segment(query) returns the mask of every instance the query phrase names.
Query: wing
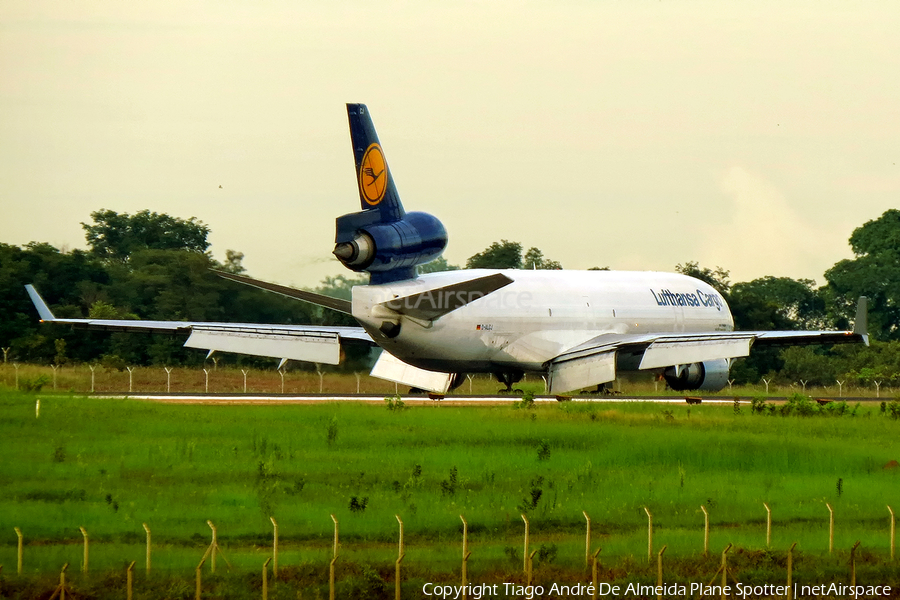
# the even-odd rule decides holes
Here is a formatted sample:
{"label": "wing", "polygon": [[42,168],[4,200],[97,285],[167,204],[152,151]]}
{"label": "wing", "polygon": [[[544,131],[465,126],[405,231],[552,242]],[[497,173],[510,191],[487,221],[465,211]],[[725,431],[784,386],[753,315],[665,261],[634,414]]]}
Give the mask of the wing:
{"label": "wing", "polygon": [[102,319],[60,319],[55,317],[43,299],[31,285],[26,285],[26,289],[40,316],[42,322],[50,322],[73,325],[77,327],[109,331],[148,332],[169,333],[187,335],[185,347],[277,358],[331,364],[339,364],[341,342],[362,343],[374,346],[375,342],[361,327],[298,325],[267,325],[248,323],[229,323],[181,321],[108,320]]}
{"label": "wing", "polygon": [[752,346],[795,345],[860,343],[868,344],[866,298],[860,297],[854,329],[850,331],[815,330],[811,331],[747,331],[683,333],[631,334],[602,334],[563,353],[547,362],[550,393],[561,393],[593,386],[615,380],[617,366],[623,364],[641,370],[645,370],[748,356]]}

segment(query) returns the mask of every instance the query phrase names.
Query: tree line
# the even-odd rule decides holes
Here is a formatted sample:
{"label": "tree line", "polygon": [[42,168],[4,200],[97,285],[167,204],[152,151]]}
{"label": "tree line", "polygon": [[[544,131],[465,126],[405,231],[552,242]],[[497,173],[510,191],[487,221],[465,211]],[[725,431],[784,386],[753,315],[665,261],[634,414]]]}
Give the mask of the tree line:
{"label": "tree line", "polygon": [[[355,324],[351,317],[224,280],[211,272],[211,268],[241,274],[243,254],[229,249],[223,262],[216,261],[209,251],[209,228],[195,217],[186,220],[145,210],[132,215],[108,210],[91,212],[92,223],[82,223],[89,249],[65,251],[38,241],[21,246],[0,243],[0,348],[8,348],[9,360],[53,364],[100,362],[113,368],[128,365],[199,365],[205,360],[204,352],[184,349],[181,337],[163,334],[151,335],[86,331],[60,325],[40,325],[23,285],[33,282],[58,317],[118,318],[308,324]],[[737,330],[850,329],[858,296],[868,296],[871,346],[764,348],[735,364],[732,374],[737,383],[755,383],[761,378],[826,386],[838,379],[859,382],[898,383],[900,372],[900,210],[891,210],[857,228],[849,238],[854,257],[839,261],[825,273],[825,285],[819,286],[812,280],[770,276],[732,284],[729,271],[720,267],[709,268],[690,261],[676,265],[676,271],[702,279],[717,289],[730,305]],[[467,259],[465,268],[561,269],[563,265],[518,242],[501,240]],[[316,291],[349,299],[350,287],[364,282],[359,277],[340,275],[324,279]],[[458,269],[442,258],[419,268],[422,273]],[[367,356],[350,352],[348,368],[357,369]],[[228,357],[235,362],[268,364],[263,358]]]}

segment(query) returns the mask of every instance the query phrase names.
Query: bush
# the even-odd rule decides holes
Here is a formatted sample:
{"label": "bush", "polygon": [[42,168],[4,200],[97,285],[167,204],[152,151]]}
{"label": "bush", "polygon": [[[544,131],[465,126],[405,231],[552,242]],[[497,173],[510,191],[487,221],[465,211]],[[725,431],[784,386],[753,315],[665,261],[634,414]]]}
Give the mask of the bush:
{"label": "bush", "polygon": [[787,398],[786,404],[781,407],[781,414],[784,416],[795,415],[805,417],[813,416],[819,413],[820,409],[819,405],[808,396],[799,393],[795,393]]}
{"label": "bush", "polygon": [[385,397],[384,400],[386,407],[389,411],[401,411],[407,408],[400,395],[397,395],[393,397]]}
{"label": "bush", "polygon": [[20,378],[19,385],[23,391],[35,393],[40,391],[45,386],[51,383],[52,379],[46,375],[40,375],[33,378]]}
{"label": "bush", "polygon": [[543,439],[539,444],[537,452],[537,457],[539,461],[545,461],[550,459],[551,453],[550,443],[548,439]]}
{"label": "bush", "polygon": [[767,410],[767,397],[762,395],[752,397],[751,402],[751,412],[754,414],[765,414]]}
{"label": "bush", "polygon": [[535,407],[534,398],[535,395],[533,391],[529,390],[524,392],[523,396],[521,401],[513,404],[516,409],[522,408],[523,409],[532,409]]}
{"label": "bush", "polygon": [[887,414],[893,419],[900,419],[900,400],[895,399],[887,404]]}

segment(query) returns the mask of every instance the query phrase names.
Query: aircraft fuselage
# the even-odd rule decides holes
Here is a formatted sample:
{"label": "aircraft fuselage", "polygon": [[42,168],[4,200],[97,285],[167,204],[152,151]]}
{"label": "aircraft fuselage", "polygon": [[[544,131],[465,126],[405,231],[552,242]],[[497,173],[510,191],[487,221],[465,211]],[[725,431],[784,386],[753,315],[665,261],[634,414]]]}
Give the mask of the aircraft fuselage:
{"label": "aircraft fuselage", "polygon": [[[465,270],[423,275],[415,279],[379,285],[359,286],[353,289],[352,313],[379,345],[409,364],[428,370],[466,372],[496,372],[511,367],[527,371],[543,371],[547,362],[561,353],[601,334],[685,333],[733,330],[733,319],[727,304],[717,291],[704,282],[684,275],[657,272],[588,271]],[[404,297],[497,272],[503,273],[514,281],[510,285],[477,299],[433,321],[414,319],[401,314]],[[437,293],[432,297],[417,297],[415,301],[439,304],[447,300]],[[391,302],[400,312],[395,312],[380,303]],[[385,322],[390,324],[390,336],[385,334]]]}

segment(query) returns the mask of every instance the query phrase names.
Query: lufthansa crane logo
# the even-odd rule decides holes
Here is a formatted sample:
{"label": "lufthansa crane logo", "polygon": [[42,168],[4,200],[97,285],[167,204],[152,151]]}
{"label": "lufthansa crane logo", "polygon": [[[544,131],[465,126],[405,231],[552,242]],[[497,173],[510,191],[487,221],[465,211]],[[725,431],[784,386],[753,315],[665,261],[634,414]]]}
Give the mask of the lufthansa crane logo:
{"label": "lufthansa crane logo", "polygon": [[378,205],[385,195],[387,184],[387,169],[382,150],[377,143],[373,143],[367,149],[361,162],[359,173],[359,186],[363,197],[368,204],[372,206]]}

